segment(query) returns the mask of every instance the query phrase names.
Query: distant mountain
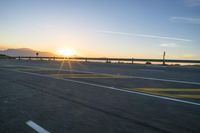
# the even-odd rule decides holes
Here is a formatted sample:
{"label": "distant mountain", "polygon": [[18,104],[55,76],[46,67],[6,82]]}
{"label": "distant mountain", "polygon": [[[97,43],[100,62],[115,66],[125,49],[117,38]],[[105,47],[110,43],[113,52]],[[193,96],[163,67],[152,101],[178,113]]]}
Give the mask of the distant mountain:
{"label": "distant mountain", "polygon": [[48,52],[43,52],[34,50],[27,48],[20,48],[18,49],[9,49],[0,51],[0,54],[2,54],[10,56],[36,56],[37,51],[39,54],[38,56],[57,56],[55,54]]}

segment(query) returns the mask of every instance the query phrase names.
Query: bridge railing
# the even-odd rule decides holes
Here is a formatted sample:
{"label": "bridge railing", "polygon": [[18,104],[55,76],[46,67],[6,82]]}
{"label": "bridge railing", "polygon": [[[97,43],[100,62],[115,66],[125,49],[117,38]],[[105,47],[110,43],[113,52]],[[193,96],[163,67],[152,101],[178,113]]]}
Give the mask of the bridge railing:
{"label": "bridge railing", "polygon": [[99,58],[83,57],[51,57],[35,56],[36,57],[32,56],[21,56],[17,57],[13,57],[16,59],[26,59],[30,60],[34,59],[41,60],[76,60],[87,61],[85,62],[90,61],[104,61],[108,63],[113,61],[124,62],[132,62],[130,63],[139,62],[158,62],[165,63],[163,62],[174,63],[200,63],[200,60],[185,60],[169,59],[147,59],[131,58]]}

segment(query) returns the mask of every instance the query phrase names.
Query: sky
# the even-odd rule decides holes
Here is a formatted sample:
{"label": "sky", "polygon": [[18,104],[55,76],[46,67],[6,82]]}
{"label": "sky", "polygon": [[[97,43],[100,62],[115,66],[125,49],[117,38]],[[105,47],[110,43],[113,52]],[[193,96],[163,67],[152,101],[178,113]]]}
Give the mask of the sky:
{"label": "sky", "polygon": [[0,0],[0,49],[15,48],[30,48],[42,51],[49,51],[57,54],[59,50],[70,48],[74,50],[78,56],[99,57],[112,57],[157,58],[162,58],[163,51],[166,51],[166,57],[173,59],[200,59],[200,0]]}

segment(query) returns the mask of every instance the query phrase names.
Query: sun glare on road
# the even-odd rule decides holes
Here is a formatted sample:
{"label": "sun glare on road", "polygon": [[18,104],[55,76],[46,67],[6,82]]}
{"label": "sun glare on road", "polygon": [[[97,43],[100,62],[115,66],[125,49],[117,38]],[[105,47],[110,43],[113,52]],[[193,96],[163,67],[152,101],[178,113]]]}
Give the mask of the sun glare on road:
{"label": "sun glare on road", "polygon": [[66,48],[68,49],[61,49],[58,53],[59,55],[67,57],[74,56],[75,55],[75,51],[72,49]]}

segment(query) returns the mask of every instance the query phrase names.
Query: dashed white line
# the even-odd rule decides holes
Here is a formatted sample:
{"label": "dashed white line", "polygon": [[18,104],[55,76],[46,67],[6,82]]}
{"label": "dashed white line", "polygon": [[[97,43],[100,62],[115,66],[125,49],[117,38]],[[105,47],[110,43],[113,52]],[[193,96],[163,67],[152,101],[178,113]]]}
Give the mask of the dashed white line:
{"label": "dashed white line", "polygon": [[39,133],[51,133],[34,122],[30,120],[25,123]]}

